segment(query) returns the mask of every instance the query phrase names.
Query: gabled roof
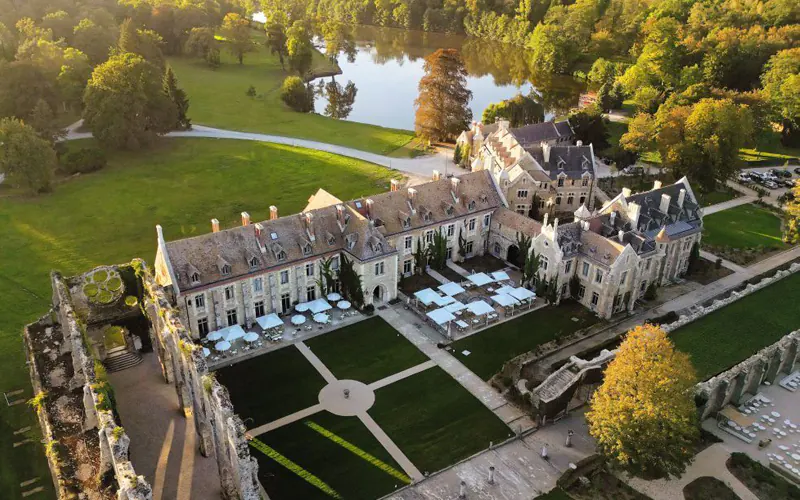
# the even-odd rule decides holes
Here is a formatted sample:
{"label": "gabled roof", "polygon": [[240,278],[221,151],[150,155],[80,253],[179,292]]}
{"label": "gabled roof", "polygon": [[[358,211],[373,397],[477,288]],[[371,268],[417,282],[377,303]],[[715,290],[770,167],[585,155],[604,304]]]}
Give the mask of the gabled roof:
{"label": "gabled roof", "polygon": [[[571,179],[577,179],[582,178],[586,173],[594,175],[594,160],[592,146],[585,146],[561,145],[549,146],[535,145],[537,146],[526,147],[526,151],[535,159],[548,174],[550,179],[555,180],[562,174]],[[548,154],[546,150],[550,150]]]}
{"label": "gabled roof", "polygon": [[524,146],[538,144],[542,142],[550,141],[564,138],[571,139],[574,134],[568,121],[556,122],[550,121],[536,124],[532,124],[517,128],[513,128],[510,130],[516,138],[518,142]]}

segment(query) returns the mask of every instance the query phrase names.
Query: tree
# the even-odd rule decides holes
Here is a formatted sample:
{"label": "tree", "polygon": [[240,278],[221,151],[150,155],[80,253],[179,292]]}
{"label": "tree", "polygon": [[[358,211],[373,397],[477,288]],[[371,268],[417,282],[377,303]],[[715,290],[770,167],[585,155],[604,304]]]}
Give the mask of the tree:
{"label": "tree", "polygon": [[428,248],[423,245],[421,238],[418,237],[416,248],[413,254],[414,259],[415,273],[421,274],[425,269],[427,265],[429,253]]}
{"label": "tree", "polygon": [[533,250],[527,255],[522,271],[521,285],[525,286],[531,284],[535,285],[537,281],[542,257]]}
{"label": "tree", "polygon": [[50,30],[53,34],[53,39],[57,40],[61,39],[70,42],[72,37],[73,31],[74,21],[67,12],[61,10],[48,13],[42,19],[40,25],[43,29]]}
{"label": "tree", "polygon": [[447,239],[441,230],[437,231],[434,231],[433,238],[428,247],[429,262],[432,268],[439,270],[446,268],[447,254]]}
{"label": "tree", "polygon": [[333,257],[320,259],[320,270],[321,278],[317,280],[317,284],[324,295],[326,295],[335,289],[336,281],[335,273],[332,265],[333,263]]}
{"label": "tree", "polygon": [[0,124],[0,170],[6,177],[10,185],[22,188],[32,193],[37,193],[49,190],[56,161],[56,155],[50,142],[40,137],[35,130],[18,119],[8,118],[2,118]]}
{"label": "tree", "polygon": [[355,307],[360,309],[364,304],[364,295],[361,280],[361,276],[354,270],[353,262],[349,260],[345,254],[340,254],[341,265],[339,277],[341,285],[341,289],[343,297],[352,303]]}
{"label": "tree", "polygon": [[278,56],[282,68],[285,69],[285,58],[288,57],[287,44],[287,36],[284,24],[272,19],[272,21],[267,23],[266,28],[266,44],[272,54]]}
{"label": "tree", "polygon": [[527,45],[532,51],[531,56],[531,66],[545,73],[567,73],[578,56],[578,51],[572,42],[566,35],[563,28],[555,24],[538,24],[528,40]]}
{"label": "tree", "polygon": [[37,103],[32,112],[27,124],[34,129],[41,138],[52,144],[60,137],[64,136],[64,131],[56,124],[55,117],[52,109],[45,100],[40,99]]}
{"label": "tree", "polygon": [[800,243],[800,184],[798,184],[794,187],[792,192],[794,196],[786,205],[784,214],[785,222],[783,236],[783,241],[792,245]]}
{"label": "tree", "polygon": [[457,165],[461,165],[462,155],[461,146],[460,144],[456,144],[453,155],[453,163]]}
{"label": "tree", "polygon": [[313,48],[309,34],[304,23],[300,21],[296,21],[288,30],[286,36],[286,53],[288,57],[290,68],[295,71],[302,77],[306,75],[311,68],[313,60]]}
{"label": "tree", "polygon": [[158,68],[138,55],[129,53],[113,56],[106,62],[95,68],[84,95],[84,122],[92,131],[94,136],[103,144],[108,147],[135,149],[148,145],[158,136],[169,131],[177,121],[178,111],[175,105],[163,91],[162,73]]}
{"label": "tree", "polygon": [[0,60],[12,61],[14,59],[17,49],[17,42],[15,34],[4,24],[0,21]]}
{"label": "tree", "polygon": [[657,88],[650,86],[643,86],[636,90],[633,95],[632,99],[639,113],[655,113],[663,100],[663,95]]}
{"label": "tree", "polygon": [[771,57],[765,66],[765,71],[761,77],[762,86],[771,107],[772,117],[775,121],[781,124],[781,142],[786,146],[792,147],[800,145],[800,47],[781,51]]}
{"label": "tree", "polygon": [[574,300],[578,300],[578,296],[581,284],[580,280],[577,274],[573,274],[568,283],[570,296]]}
{"label": "tree", "polygon": [[471,151],[472,147],[470,143],[465,143],[461,149],[461,161],[458,163],[461,167],[469,169],[471,161]]}
{"label": "tree", "polygon": [[60,72],[56,80],[61,99],[65,109],[70,107],[74,109],[79,109],[82,102],[82,97],[88,80],[92,72],[92,68],[88,57],[80,51],[69,46],[64,52],[63,61]]}
{"label": "tree", "polygon": [[87,55],[90,62],[94,66],[106,60],[109,56],[109,52],[115,43],[115,38],[113,30],[107,27],[98,25],[93,21],[89,19],[82,19],[74,28],[72,45]]}
{"label": "tree", "polygon": [[653,149],[655,144],[656,124],[653,116],[645,113],[639,113],[631,119],[628,125],[628,130],[622,136],[620,140],[620,145],[627,151],[633,152],[639,155]]}
{"label": "tree", "polygon": [[177,79],[170,65],[168,65],[165,71],[162,84],[164,94],[173,104],[176,111],[176,119],[171,128],[179,130],[187,130],[191,129],[191,121],[188,117],[189,101],[184,90],[178,87]]}
{"label": "tree", "polygon": [[220,64],[220,55],[219,44],[216,38],[215,33],[213,28],[192,28],[186,41],[184,49],[187,54],[197,57],[200,57],[212,67],[218,67]]}
{"label": "tree", "polygon": [[609,135],[607,129],[605,119],[599,106],[590,106],[569,115],[569,121],[574,131],[576,140],[582,141],[584,145],[592,144],[595,151],[606,149],[609,145],[608,139]]}
{"label": "tree", "polygon": [[495,123],[499,119],[504,119],[509,121],[510,127],[515,128],[530,124],[544,122],[544,107],[536,100],[530,96],[524,96],[518,93],[515,97],[496,103],[490,104],[484,111],[482,115],[482,123],[489,124]]}
{"label": "tree", "polygon": [[34,108],[40,100],[46,101],[52,110],[59,106],[58,92],[56,88],[55,79],[46,73],[31,61],[15,61],[10,63],[0,62],[0,116],[13,116],[24,120],[29,118]]}
{"label": "tree", "polygon": [[325,85],[325,94],[327,98],[327,103],[323,112],[324,115],[335,119],[346,119],[352,111],[353,106],[357,93],[357,89],[354,82],[349,82],[343,87],[333,79]]}
{"label": "tree", "polygon": [[606,369],[604,381],[592,398],[586,417],[591,435],[596,439],[598,451],[613,461],[636,470],[677,475],[683,470],[694,454],[693,444],[699,436],[694,394],[697,377],[687,355],[676,351],[664,331],[657,326],[646,324],[629,331],[618,350],[615,358]]}
{"label": "tree", "polygon": [[512,262],[519,267],[524,267],[527,258],[532,244],[532,238],[520,232],[517,237],[516,246],[518,247],[519,251],[516,257],[516,261]]}
{"label": "tree", "polygon": [[425,58],[424,69],[426,73],[419,82],[419,96],[414,103],[416,107],[415,128],[418,134],[427,140],[450,140],[466,129],[473,116],[468,104],[473,94],[466,87],[466,70],[458,51],[454,49],[440,49]]}
{"label": "tree", "polygon": [[243,64],[244,55],[255,50],[253,42],[250,35],[250,25],[248,20],[236,13],[228,13],[224,17],[220,31],[221,36],[224,38],[229,50],[238,60],[240,65]]}
{"label": "tree", "polygon": [[167,65],[161,47],[165,44],[160,35],[154,31],[143,29],[136,29],[134,22],[130,19],[126,19],[120,27],[120,35],[114,52],[119,55],[128,53],[139,55],[147,61],[163,69]]}
{"label": "tree", "polygon": [[289,76],[284,81],[281,88],[281,98],[284,103],[295,111],[306,113],[314,110],[314,98],[312,93],[300,77],[294,76]]}

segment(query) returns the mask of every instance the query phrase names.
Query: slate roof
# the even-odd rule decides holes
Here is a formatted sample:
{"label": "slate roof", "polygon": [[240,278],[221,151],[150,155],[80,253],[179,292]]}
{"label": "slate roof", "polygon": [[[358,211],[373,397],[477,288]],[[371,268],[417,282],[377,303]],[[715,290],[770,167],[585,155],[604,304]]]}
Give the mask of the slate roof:
{"label": "slate roof", "polygon": [[[653,231],[657,231],[662,227],[667,226],[667,234],[676,235],[691,230],[699,229],[701,225],[700,207],[685,184],[680,182],[657,189],[633,195],[625,199],[628,203],[635,202],[641,206],[641,211],[636,230],[648,235]],[[659,209],[663,193],[672,197],[666,214]],[[686,193],[682,208],[677,204],[681,189],[686,189]],[[671,225],[681,221],[688,225],[681,225],[675,228],[670,228]]]}
{"label": "slate roof", "polygon": [[564,138],[572,138],[573,132],[568,121],[556,122],[551,121],[536,124],[532,124],[517,128],[512,128],[511,131],[514,135],[519,143],[526,147],[529,145],[537,145],[544,141],[549,141]]}
{"label": "slate roof", "polygon": [[492,217],[494,222],[511,229],[522,233],[528,236],[534,237],[541,233],[542,224],[533,219],[517,213],[504,207],[501,207],[495,211]]}
{"label": "slate roof", "polygon": [[[371,217],[385,235],[392,235],[432,225],[440,225],[446,221],[457,220],[467,215],[495,209],[504,205],[491,178],[489,171],[482,170],[476,172],[468,173],[458,177],[458,196],[454,196],[452,180],[447,178],[368,197],[373,201]],[[367,216],[367,198],[347,202],[348,207],[365,217]],[[408,192],[413,189],[413,198]]]}
{"label": "slate roof", "polygon": [[548,146],[534,145],[525,148],[549,175],[550,179],[555,180],[563,172],[569,179],[579,179],[587,172],[594,175],[594,168],[592,148],[589,146],[561,145],[549,146],[550,153],[546,161],[544,149]]}

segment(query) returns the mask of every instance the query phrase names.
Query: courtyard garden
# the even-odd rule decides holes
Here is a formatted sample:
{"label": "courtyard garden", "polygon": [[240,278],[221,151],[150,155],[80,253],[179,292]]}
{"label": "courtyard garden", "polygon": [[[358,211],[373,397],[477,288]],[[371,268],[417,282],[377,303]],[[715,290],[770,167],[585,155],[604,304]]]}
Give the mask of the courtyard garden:
{"label": "courtyard garden", "polygon": [[[591,326],[599,321],[592,312],[576,302],[567,301],[558,306],[549,306],[523,315],[467,337],[452,344],[457,358],[472,371],[486,381],[501,370],[506,361],[532,350],[543,344]],[[470,355],[464,355],[463,351],[468,351]]]}
{"label": "courtyard garden", "polygon": [[676,348],[689,354],[701,380],[704,380],[738,363],[752,355],[762,348],[773,343],[800,326],[800,310],[797,306],[797,290],[800,290],[800,273],[795,273],[731,304],[672,332],[671,336]]}
{"label": "courtyard garden", "polygon": [[[156,251],[155,224],[163,225],[168,240],[210,232],[210,218],[217,217],[224,228],[240,224],[240,211],[249,211],[255,221],[268,218],[268,205],[275,204],[283,215],[303,209],[309,196],[322,186],[343,199],[389,190],[390,171],[368,163],[325,153],[278,145],[229,140],[203,139],[170,139],[148,153],[120,153],[110,158],[108,167],[98,172],[61,180],[54,192],[35,197],[22,196],[0,184],[0,221],[4,228],[0,250],[0,346],[0,391],[24,389],[23,400],[32,396],[19,333],[26,324],[46,313],[51,306],[49,272],[56,268],[66,275],[79,274],[98,265],[128,261],[139,256],[151,264]],[[0,454],[9,466],[0,467],[0,486],[12,499],[21,497],[20,483],[35,477],[48,477],[48,471],[38,438],[14,449],[13,444],[29,436],[12,434],[15,430],[34,424],[34,414],[25,404],[0,408]],[[43,481],[46,490],[51,481]]]}
{"label": "courtyard garden", "polygon": [[770,209],[753,204],[738,206],[709,215],[704,218],[703,247],[713,254],[741,265],[748,264],[771,252],[787,249],[789,246],[782,241],[781,220],[778,215]]}
{"label": "courtyard garden", "polygon": [[[295,74],[288,69],[283,69],[277,56],[270,53],[264,43],[265,37],[264,33],[253,34],[257,39],[256,52],[247,54],[242,65],[226,50],[221,51],[221,66],[213,69],[200,59],[172,57],[169,61],[191,103],[190,115],[193,123],[220,128],[301,138],[350,147],[378,154],[388,154],[397,150],[400,156],[411,156],[416,151],[416,147],[405,147],[414,137],[413,132],[386,128],[360,123],[334,119],[312,113],[298,113],[287,107],[280,99],[280,89],[285,77]],[[312,73],[321,75],[336,74],[339,67],[315,50]],[[251,85],[256,89],[256,97],[247,97],[246,92]]]}
{"label": "courtyard garden", "polygon": [[[243,419],[252,436],[251,453],[259,462],[259,478],[270,497],[277,500],[300,498],[377,498],[411,482],[408,471],[401,467],[376,436],[376,425],[421,473],[437,471],[487,448],[491,442],[499,443],[512,436],[512,431],[487,408],[440,368],[433,366],[375,389],[373,405],[364,412],[351,416],[336,416],[319,395],[326,382],[298,347],[289,346],[217,371],[216,376],[229,390],[235,410]],[[375,317],[311,339],[305,344],[337,380],[356,380],[369,384],[424,363],[428,359],[380,317]],[[267,431],[255,428],[318,404],[324,408]]]}

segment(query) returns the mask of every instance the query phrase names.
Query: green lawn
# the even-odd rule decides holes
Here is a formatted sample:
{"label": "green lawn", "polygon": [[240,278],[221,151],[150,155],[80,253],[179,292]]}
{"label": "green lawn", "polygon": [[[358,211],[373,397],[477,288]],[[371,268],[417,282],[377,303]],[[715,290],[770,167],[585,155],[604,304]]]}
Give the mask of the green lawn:
{"label": "green lawn", "polygon": [[305,343],[325,364],[336,378],[356,380],[369,384],[422,363],[429,359],[381,318],[376,316],[347,327],[311,339]]}
{"label": "green lawn", "polygon": [[[309,196],[321,185],[345,200],[387,190],[391,173],[381,167],[330,154],[276,145],[231,140],[197,139],[170,139],[156,152],[122,154],[112,158],[106,170],[74,178],[57,185],[53,193],[33,198],[19,195],[0,186],[0,223],[3,227],[0,248],[0,385],[0,391],[26,388],[25,399],[32,397],[20,336],[23,326],[47,312],[51,304],[49,272],[56,268],[68,275],[79,273],[97,265],[124,262],[138,256],[151,263],[155,254],[155,224],[163,224],[168,240],[209,232],[211,218],[216,217],[226,226],[238,225],[241,211],[248,210],[255,220],[268,218],[268,205],[277,204],[282,214],[295,213],[304,207]],[[21,498],[19,482],[42,476],[44,488],[50,489],[49,474],[38,441],[16,448],[11,445],[20,439],[11,432],[24,426],[35,425],[32,412],[24,404],[9,408],[2,404],[0,411],[0,488],[11,498]]]}
{"label": "green lawn", "polygon": [[[282,69],[276,56],[270,54],[263,44],[259,43],[257,52],[246,55],[242,66],[225,50],[222,54],[222,65],[216,69],[211,68],[199,59],[177,58],[169,59],[182,87],[187,93],[190,100],[190,116],[193,123],[221,128],[302,138],[346,146],[375,153],[386,154],[401,148],[411,141],[414,136],[412,132],[328,118],[321,115],[297,113],[288,108],[280,99],[280,88],[284,79],[291,74]],[[327,72],[338,69],[323,56],[315,53],[314,71]],[[252,84],[258,93],[255,98],[246,97],[245,93]],[[406,157],[414,154],[415,148],[406,148],[401,154]]]}
{"label": "green lawn", "polygon": [[[457,358],[471,370],[482,378],[487,380],[500,371],[505,362],[519,355],[534,349],[540,345],[596,323],[598,319],[587,309],[579,304],[569,301],[558,307],[546,307],[472,335],[453,344]],[[465,350],[470,351],[470,356],[465,356],[461,353]],[[579,321],[572,321],[573,316]]]}
{"label": "green lawn", "polygon": [[433,473],[487,448],[491,442],[498,443],[513,435],[509,428],[451,377],[437,366],[378,390],[376,394],[376,403],[368,412],[421,472]]}
{"label": "green lawn", "polygon": [[325,380],[307,360],[299,350],[292,345],[243,361],[216,371],[216,377],[228,390],[236,413],[241,417],[248,429],[257,427],[317,404],[319,392],[326,384]]}
{"label": "green lawn", "polygon": [[731,189],[723,189],[721,190],[713,191],[709,193],[702,193],[698,192],[697,194],[700,203],[702,207],[707,207],[728,201],[739,197],[742,195]]}
{"label": "green lawn", "polygon": [[[321,412],[301,421],[296,422],[256,437],[281,456],[273,454],[272,458],[251,446],[249,453],[259,461],[259,479],[272,500],[302,499],[307,500],[330,500],[331,496],[315,485],[324,484],[344,498],[369,500],[383,496],[406,484],[398,475],[402,470],[358,418],[336,416],[327,412]],[[289,470],[287,459],[303,469]],[[324,435],[318,431],[323,430],[333,433]],[[371,460],[370,455],[380,461]]]}
{"label": "green lawn", "polygon": [[670,335],[679,350],[689,353],[700,378],[704,380],[744,360],[762,348],[775,342],[790,332],[800,327],[800,310],[797,306],[797,294],[800,289],[800,274],[796,273],[737,301],[677,330]]}
{"label": "green lawn", "polygon": [[781,241],[781,220],[771,211],[753,204],[742,205],[706,216],[704,220],[703,243],[707,245],[738,248],[752,248],[761,246],[767,249],[780,249],[789,247]]}

